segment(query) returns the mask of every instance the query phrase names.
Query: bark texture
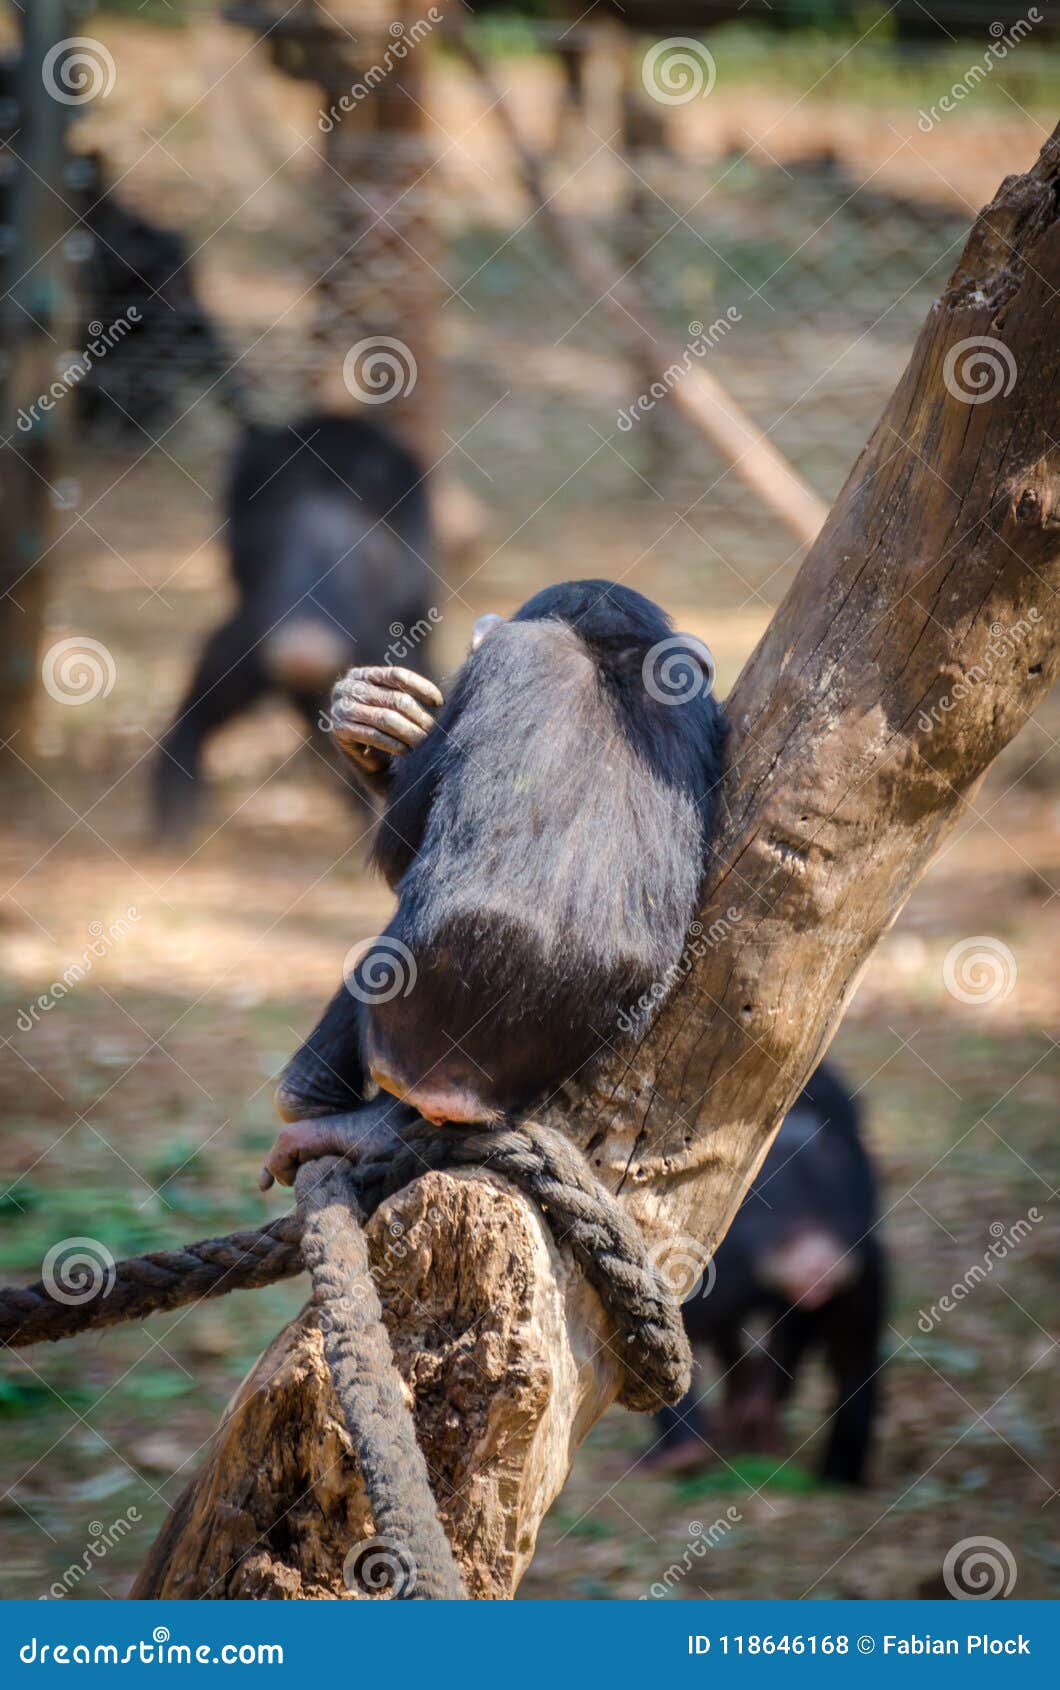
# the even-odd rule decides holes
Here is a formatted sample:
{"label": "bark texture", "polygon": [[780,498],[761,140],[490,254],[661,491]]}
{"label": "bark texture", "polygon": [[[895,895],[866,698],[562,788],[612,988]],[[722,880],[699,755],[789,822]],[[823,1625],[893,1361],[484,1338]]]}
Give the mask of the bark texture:
{"label": "bark texture", "polygon": [[[534,1207],[490,1178],[432,1172],[380,1207],[366,1228],[375,1285],[384,1308],[399,1370],[409,1389],[440,1512],[473,1599],[504,1597],[513,1591],[532,1554],[538,1523],[565,1479],[574,1448],[617,1393],[620,1375],[594,1294],[559,1251]],[[132,1593],[134,1597],[278,1599],[355,1597],[366,1592],[343,1568],[350,1551],[372,1542],[374,1531],[338,1404],[332,1390],[316,1316],[310,1309],[287,1327],[259,1360],[231,1403],[199,1474],[183,1495],[158,1539]],[[379,1539],[381,1561],[401,1565],[401,1547]]]}
{"label": "bark texture", "polygon": [[[722,1237],[784,1114],[826,1046],[874,946],[895,918],[997,753],[1019,728],[1056,673],[1060,539],[1060,144],[1055,136],[1027,176],[1008,180],[978,222],[947,290],[926,321],[909,366],[806,562],[729,698],[733,732],[722,825],[683,975],[639,1049],[618,1051],[594,1085],[556,1103],[548,1122],[567,1131],[679,1270]],[[510,1595],[580,1439],[615,1396],[618,1377],[597,1305],[545,1234],[530,1204],[489,1180],[430,1174],[372,1221],[383,1300],[446,1522],[476,1597]],[[137,1595],[341,1595],[344,1553],[371,1533],[330,1396],[311,1316],[304,1316],[279,1337],[240,1391],[200,1474],[154,1550]],[[382,1233],[399,1220],[409,1254],[388,1259]]]}

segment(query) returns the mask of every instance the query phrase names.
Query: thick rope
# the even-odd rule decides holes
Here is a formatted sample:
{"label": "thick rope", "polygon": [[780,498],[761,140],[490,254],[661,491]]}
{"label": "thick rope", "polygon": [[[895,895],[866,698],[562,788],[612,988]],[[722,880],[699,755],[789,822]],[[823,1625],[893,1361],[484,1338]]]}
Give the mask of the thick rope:
{"label": "thick rope", "polygon": [[302,1166],[295,1183],[302,1223],[302,1254],[313,1280],[314,1303],[319,1310],[326,1358],[363,1481],[381,1548],[390,1552],[379,1558],[388,1564],[393,1596],[431,1600],[466,1599],[466,1591],[449,1542],[439,1520],[427,1468],[393,1354],[372,1276],[363,1227],[349,1221],[365,1219],[349,1166],[338,1158],[323,1158]]}
{"label": "thick rope", "polygon": [[[691,1360],[680,1311],[651,1266],[639,1231],[593,1174],[579,1151],[558,1133],[541,1127],[443,1133],[426,1127],[404,1129],[402,1141],[384,1154],[352,1164],[349,1177],[361,1208],[370,1215],[381,1201],[430,1169],[483,1167],[509,1179],[542,1207],[558,1244],[567,1244],[617,1327],[625,1376],[619,1399],[630,1409],[649,1411],[679,1400],[690,1384]],[[205,1240],[171,1252],[156,1252],[119,1261],[89,1301],[58,1301],[67,1294],[41,1281],[28,1287],[0,1287],[0,1344],[18,1348],[134,1320],[234,1290],[253,1288],[296,1275],[303,1270],[299,1219],[292,1213],[258,1230]]]}
{"label": "thick rope", "polygon": [[429,1170],[459,1167],[497,1173],[535,1201],[545,1214],[557,1245],[568,1247],[616,1326],[624,1377],[618,1400],[633,1410],[649,1411],[679,1401],[691,1384],[691,1355],[678,1304],[650,1263],[641,1233],[594,1174],[578,1149],[559,1133],[536,1125],[486,1130],[439,1130],[418,1122],[406,1125],[400,1138],[352,1160],[331,1156],[303,1165],[296,1180],[297,1212],[260,1229],[117,1263],[87,1298],[46,1283],[0,1289],[0,1344],[21,1347],[148,1316],[236,1289],[260,1286],[309,1269],[333,1384],[358,1461],[377,1532],[399,1559],[408,1555],[416,1576],[394,1580],[394,1596],[456,1600],[467,1595],[441,1523],[371,1273],[363,1225],[378,1204]]}
{"label": "thick rope", "polygon": [[293,1212],[259,1229],[201,1241],[174,1251],[158,1251],[107,1265],[98,1262],[89,1287],[39,1281],[29,1286],[0,1288],[0,1344],[14,1348],[63,1339],[124,1322],[146,1320],[150,1315],[239,1289],[260,1287],[302,1272],[299,1220]]}
{"label": "thick rope", "polygon": [[630,1410],[650,1412],[678,1402],[691,1385],[692,1358],[679,1305],[650,1262],[640,1230],[593,1173],[581,1152],[558,1132],[541,1126],[440,1132],[425,1125],[402,1129],[402,1142],[375,1159],[357,1162],[357,1185],[369,1210],[431,1168],[476,1167],[505,1177],[542,1208],[557,1244],[568,1247],[616,1326],[624,1378],[618,1400]]}

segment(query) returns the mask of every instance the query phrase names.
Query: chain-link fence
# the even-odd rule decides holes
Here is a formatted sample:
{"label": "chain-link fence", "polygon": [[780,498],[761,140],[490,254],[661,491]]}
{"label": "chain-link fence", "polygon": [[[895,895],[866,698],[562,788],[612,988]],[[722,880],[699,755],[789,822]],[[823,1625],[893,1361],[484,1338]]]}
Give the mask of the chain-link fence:
{"label": "chain-link fence", "polygon": [[[975,210],[1006,169],[1026,166],[1041,141],[1051,73],[1031,27],[974,25],[965,42],[888,42],[883,23],[822,37],[724,26],[692,55],[691,83],[659,82],[658,45],[615,29],[537,30],[508,23],[483,35],[498,89],[541,163],[550,203],[628,284],[667,337],[656,371],[630,360],[603,304],[571,272],[523,190],[492,101],[422,8],[349,41],[344,70],[322,86],[318,71],[203,6],[182,29],[98,17],[98,100],[85,102],[67,182],[71,261],[83,303],[71,343],[139,306],[137,328],[98,358],[80,396],[74,464],[164,452],[208,485],[240,411],[282,419],[318,402],[348,404],[366,394],[346,356],[360,340],[398,340],[403,386],[375,415],[400,424],[415,385],[428,457],[478,499],[490,572],[515,590],[536,550],[546,572],[628,572],[645,556],[672,593],[711,570],[716,594],[741,602],[775,597],[799,544],[671,402],[684,368],[707,369],[824,500],[833,497],[902,368],[917,329],[953,265]],[[184,244],[152,243],[152,228],[180,231]]]}

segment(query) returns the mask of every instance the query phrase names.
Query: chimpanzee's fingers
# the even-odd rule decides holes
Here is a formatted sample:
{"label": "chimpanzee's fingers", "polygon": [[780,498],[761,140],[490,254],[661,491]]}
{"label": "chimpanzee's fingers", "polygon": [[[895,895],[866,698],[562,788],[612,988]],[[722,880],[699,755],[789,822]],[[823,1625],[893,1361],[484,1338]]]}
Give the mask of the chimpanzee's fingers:
{"label": "chimpanzee's fingers", "polygon": [[364,1138],[363,1130],[351,1125],[349,1115],[306,1119],[289,1123],[281,1130],[265,1160],[261,1176],[262,1189],[266,1189],[274,1181],[286,1186],[293,1185],[299,1169],[303,1164],[329,1156],[347,1157],[354,1153]]}
{"label": "chimpanzee's fingers", "polygon": [[367,667],[359,672],[365,679],[375,684],[389,687],[415,695],[424,704],[433,709],[440,709],[444,702],[442,694],[433,682],[411,670],[399,666]]}
{"label": "chimpanzee's fingers", "polygon": [[265,1160],[259,1176],[259,1186],[266,1191],[276,1182],[285,1185],[292,1185],[301,1159],[300,1151],[304,1138],[305,1122],[294,1122],[284,1127],[278,1135]]}
{"label": "chimpanzee's fingers", "polygon": [[365,712],[354,719],[344,722],[336,722],[333,727],[333,736],[342,749],[356,754],[356,750],[363,747],[383,753],[389,757],[401,756],[414,744],[426,736],[418,729],[410,725],[400,739],[374,724],[369,713]]}
{"label": "chimpanzee's fingers", "polygon": [[394,717],[414,723],[427,734],[434,726],[434,718],[413,695],[385,686],[379,686],[358,676],[357,681],[337,691],[331,702],[331,721],[345,723],[363,710],[386,711]]}
{"label": "chimpanzee's fingers", "polygon": [[412,694],[370,680],[363,669],[355,669],[352,675],[340,682],[331,696],[331,721],[335,727],[345,727],[357,721],[365,708],[375,711],[389,711],[394,718],[403,718],[429,733],[434,726],[434,718]]}
{"label": "chimpanzee's fingers", "polygon": [[285,1186],[292,1186],[301,1163],[332,1153],[340,1153],[343,1147],[325,1122],[303,1120],[287,1124],[280,1132],[266,1158],[259,1176],[260,1189],[267,1190],[275,1182]]}

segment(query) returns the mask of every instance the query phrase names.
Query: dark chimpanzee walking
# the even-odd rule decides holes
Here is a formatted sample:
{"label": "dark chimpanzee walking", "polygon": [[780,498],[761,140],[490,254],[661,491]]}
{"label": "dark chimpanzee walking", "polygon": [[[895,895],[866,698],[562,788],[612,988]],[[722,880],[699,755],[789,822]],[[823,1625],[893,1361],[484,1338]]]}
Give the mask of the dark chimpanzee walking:
{"label": "dark chimpanzee walking", "polygon": [[228,495],[228,544],[237,600],[235,610],[209,638],[175,720],[163,739],[155,768],[155,817],[161,835],[183,832],[193,818],[204,743],[219,727],[272,690],[287,696],[313,733],[318,733],[330,686],[348,664],[381,662],[395,642],[395,627],[417,644],[417,661],[430,665],[429,635],[434,625],[435,550],[423,473],[416,458],[373,423],[357,417],[320,413],[283,427],[250,427],[236,451]]}
{"label": "dark chimpanzee walking", "polygon": [[[873,1169],[861,1139],[856,1103],[834,1069],[825,1064],[816,1071],[785,1121],[744,1202],[715,1255],[707,1291],[684,1303],[685,1327],[693,1344],[709,1349],[724,1371],[724,1404],[716,1420],[702,1411],[703,1381],[694,1382],[685,1400],[655,1417],[660,1437],[647,1459],[649,1467],[671,1473],[698,1469],[711,1461],[715,1442],[727,1452],[777,1452],[780,1447],[780,1410],[793,1391],[799,1366],[812,1350],[822,1350],[835,1392],[820,1469],[822,1479],[854,1485],[864,1483],[878,1399],[877,1379],[886,1297],[885,1256],[877,1230],[877,1197]],[[761,1347],[747,1348],[746,1326],[764,1318],[768,1331]]]}
{"label": "dark chimpanzee walking", "polygon": [[280,1113],[300,1124],[282,1133],[264,1175],[290,1179],[295,1165],[345,1141],[350,1124],[305,1118],[337,1115],[364,1100],[367,1077],[435,1122],[493,1122],[536,1101],[607,1053],[651,986],[676,965],[694,910],[711,835],[724,738],[724,717],[712,694],[711,655],[697,638],[675,634],[662,610],[629,588],[590,579],[537,593],[509,622],[492,615],[476,624],[470,654],[434,723],[435,689],[404,669],[355,670],[336,689],[332,709],[335,735],[386,802],[374,857],[399,898],[396,913],[283,1074]]}

